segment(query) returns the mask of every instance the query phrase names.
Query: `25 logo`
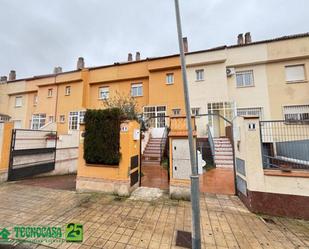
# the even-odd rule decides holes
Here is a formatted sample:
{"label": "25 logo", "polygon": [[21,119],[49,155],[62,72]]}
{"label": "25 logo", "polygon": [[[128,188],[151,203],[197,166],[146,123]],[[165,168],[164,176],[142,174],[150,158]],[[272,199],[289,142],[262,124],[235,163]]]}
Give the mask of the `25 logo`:
{"label": "25 logo", "polygon": [[82,242],[83,240],[83,225],[80,224],[70,223],[66,225],[66,241],[69,242]]}

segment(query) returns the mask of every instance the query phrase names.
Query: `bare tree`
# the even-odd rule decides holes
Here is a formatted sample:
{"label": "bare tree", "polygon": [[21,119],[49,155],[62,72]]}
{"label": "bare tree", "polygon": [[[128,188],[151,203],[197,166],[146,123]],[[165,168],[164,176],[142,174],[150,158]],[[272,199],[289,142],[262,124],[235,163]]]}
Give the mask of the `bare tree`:
{"label": "bare tree", "polygon": [[122,94],[117,91],[116,90],[116,94],[113,96],[102,100],[105,108],[119,108],[123,113],[126,119],[133,120],[137,120],[138,118],[138,114],[137,110],[138,106],[136,99],[129,95]]}

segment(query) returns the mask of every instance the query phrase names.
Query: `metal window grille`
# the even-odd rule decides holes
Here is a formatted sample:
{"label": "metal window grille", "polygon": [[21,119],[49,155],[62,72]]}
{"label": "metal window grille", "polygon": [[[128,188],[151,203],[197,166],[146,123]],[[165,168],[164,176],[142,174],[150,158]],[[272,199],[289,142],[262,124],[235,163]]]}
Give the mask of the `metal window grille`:
{"label": "metal window grille", "polygon": [[309,121],[309,105],[297,105],[293,106],[287,106],[283,107],[283,109],[284,119],[287,121]]}
{"label": "metal window grille", "polygon": [[251,116],[257,116],[261,118],[263,117],[262,112],[262,108],[258,107],[260,108],[237,108],[237,116],[246,116],[244,117]]}

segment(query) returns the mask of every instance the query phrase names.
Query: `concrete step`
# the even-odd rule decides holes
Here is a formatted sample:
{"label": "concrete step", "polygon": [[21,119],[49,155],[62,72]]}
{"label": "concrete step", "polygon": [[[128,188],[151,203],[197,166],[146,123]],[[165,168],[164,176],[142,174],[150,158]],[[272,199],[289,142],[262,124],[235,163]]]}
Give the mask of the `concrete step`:
{"label": "concrete step", "polygon": [[232,148],[231,144],[215,144],[214,147],[217,148]]}
{"label": "concrete step", "polygon": [[156,150],[148,149],[146,148],[143,154],[160,154],[160,150]]}
{"label": "concrete step", "polygon": [[233,165],[233,160],[216,160],[215,158],[215,164],[218,165]]}
{"label": "concrete step", "polygon": [[220,151],[232,151],[232,147],[215,147],[214,150],[215,148],[215,152]]}
{"label": "concrete step", "polygon": [[216,139],[216,138],[212,140],[215,142],[230,142],[230,140],[226,138],[227,139]]}
{"label": "concrete step", "polygon": [[152,154],[148,153],[144,153],[142,156],[144,158],[160,158],[160,154],[158,153]]}
{"label": "concrete step", "polygon": [[158,145],[156,144],[161,144],[161,142],[148,142],[147,146],[149,144]]}
{"label": "concrete step", "polygon": [[234,165],[224,165],[216,164],[216,168],[231,168],[232,170],[233,166]]}
{"label": "concrete step", "polygon": [[160,162],[156,161],[148,161],[142,160],[142,166],[155,166],[160,165]]}
{"label": "concrete step", "polygon": [[226,156],[233,156],[233,154],[232,150],[219,150],[215,151],[215,156],[219,155]]}
{"label": "concrete step", "polygon": [[233,161],[233,156],[231,155],[215,155],[215,160],[229,160]]}
{"label": "concrete step", "polygon": [[158,154],[143,154],[142,157],[143,159],[154,160],[160,160],[160,155]]}

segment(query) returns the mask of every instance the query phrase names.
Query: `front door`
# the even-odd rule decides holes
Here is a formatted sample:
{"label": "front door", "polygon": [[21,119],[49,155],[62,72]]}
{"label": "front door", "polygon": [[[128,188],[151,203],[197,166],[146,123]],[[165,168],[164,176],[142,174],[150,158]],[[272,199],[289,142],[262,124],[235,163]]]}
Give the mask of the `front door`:
{"label": "front door", "polygon": [[215,138],[218,137],[220,137],[220,120],[219,111],[216,110],[212,113],[216,114],[212,116],[213,120],[212,131],[214,133],[212,133]]}

